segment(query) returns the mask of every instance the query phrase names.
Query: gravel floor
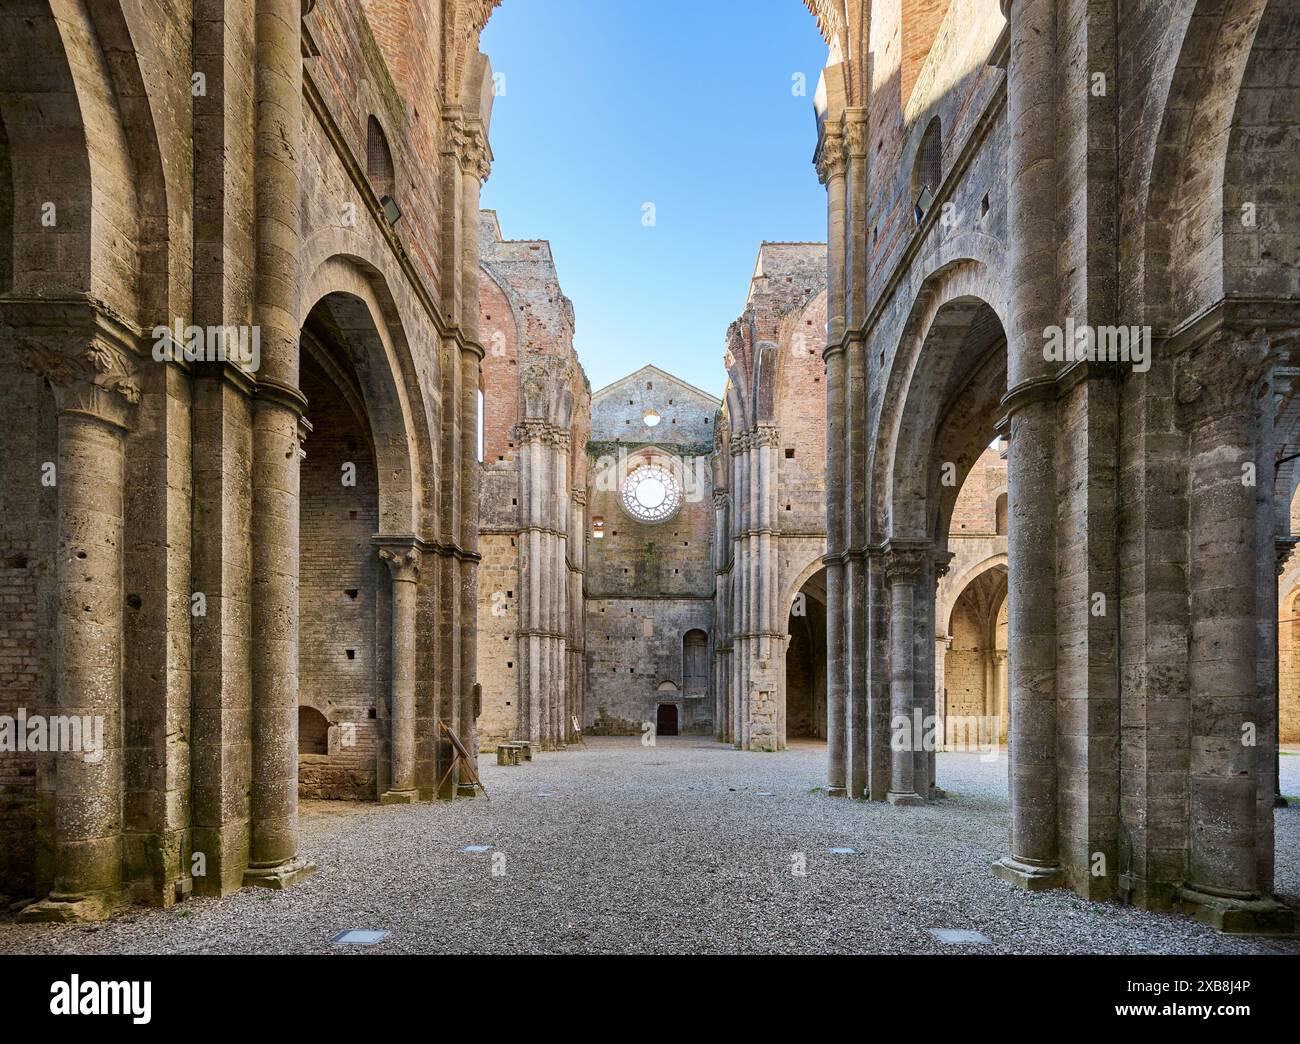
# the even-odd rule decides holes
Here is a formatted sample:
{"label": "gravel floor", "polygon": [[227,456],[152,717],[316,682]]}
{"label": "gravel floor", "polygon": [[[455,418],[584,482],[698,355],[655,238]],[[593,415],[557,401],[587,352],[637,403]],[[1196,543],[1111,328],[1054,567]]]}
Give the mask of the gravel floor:
{"label": "gravel floor", "polygon": [[[691,952],[1300,953],[1300,940],[1226,938],[1187,919],[1079,900],[1068,892],[1025,894],[991,877],[989,866],[1004,850],[1008,822],[1004,757],[986,763],[976,754],[939,754],[939,777],[949,796],[936,805],[907,809],[827,798],[821,791],[825,746],[806,744],[780,754],[743,753],[703,740],[678,737],[646,749],[637,740],[591,739],[589,749],[542,755],[519,768],[500,768],[482,759],[490,798],[444,805],[389,806],[312,802],[302,806],[302,852],[318,864],[317,874],[282,894],[250,888],[221,900],[200,899],[166,911],[134,911],[99,926],[65,927],[0,924],[0,952],[169,953],[198,952]],[[1278,892],[1300,907],[1300,806],[1277,812]],[[387,930],[392,936],[371,947],[332,947],[330,937],[346,928]],[[939,943],[928,928],[974,929],[990,938],[987,945]],[[1283,792],[1300,797],[1300,755],[1283,756]],[[806,861],[806,875],[795,876],[796,852]],[[463,852],[468,845],[490,845],[489,852]]]}

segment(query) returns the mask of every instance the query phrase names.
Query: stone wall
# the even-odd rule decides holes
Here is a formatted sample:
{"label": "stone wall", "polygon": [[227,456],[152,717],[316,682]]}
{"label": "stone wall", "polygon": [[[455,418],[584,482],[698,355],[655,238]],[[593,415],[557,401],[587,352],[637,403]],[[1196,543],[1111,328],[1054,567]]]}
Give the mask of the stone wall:
{"label": "stone wall", "polygon": [[[788,732],[787,655],[793,611],[805,627],[809,581],[821,570],[826,528],[826,441],[824,368],[819,347],[827,324],[826,253],[823,243],[762,243],[742,315],[727,330],[728,385],[719,417],[713,464],[718,483],[714,520],[720,543],[717,559],[716,611],[719,623],[717,738],[747,749],[784,749]],[[802,735],[825,735],[825,677],[821,671],[801,662],[792,666],[805,718],[795,726]],[[825,604],[820,582],[811,596]]]}
{"label": "stone wall", "polygon": [[[5,586],[28,593],[0,604],[4,648],[20,649],[35,611],[58,660],[0,667],[0,708],[44,700],[44,708],[86,714],[104,725],[103,757],[44,752],[33,765],[4,759],[0,817],[7,824],[0,892],[44,899],[23,910],[33,920],[97,919],[130,901],[169,905],[193,892],[290,884],[313,868],[297,848],[298,700],[304,698],[329,718],[330,753],[312,756],[310,792],[409,801],[431,796],[451,753],[439,734],[438,719],[473,740],[478,463],[474,455],[480,357],[477,236],[479,186],[488,171],[491,68],[476,49],[493,0],[397,4],[293,0],[59,6],[24,0],[0,14],[0,353],[36,376],[15,386],[13,411],[41,438],[25,447],[21,468],[4,468]],[[41,492],[37,456],[57,465],[56,494]],[[258,345],[251,357],[231,357],[218,333]],[[178,327],[180,348],[199,347],[197,356],[168,352],[161,330]],[[343,488],[340,465],[355,458],[360,481]],[[187,345],[186,326],[212,331],[207,343]],[[52,562],[40,551],[60,544],[75,552]],[[401,219],[387,217],[381,194],[392,194]],[[383,129],[384,149],[371,150],[371,126]],[[323,366],[314,385],[304,354]],[[371,158],[386,151],[391,178]]]}
{"label": "stone wall", "polygon": [[[650,365],[600,390],[592,396],[588,464],[586,556],[586,723],[594,732],[636,734],[655,721],[659,704],[674,705],[682,733],[708,734],[713,728],[713,680],[701,691],[685,692],[684,639],[695,628],[707,634],[712,654],[714,625],[713,492],[710,454],[718,400]],[[643,522],[628,512],[623,500],[624,482],[647,464],[665,468],[680,491],[680,505],[663,521]],[[652,411],[658,423],[645,423]]]}
{"label": "stone wall", "polygon": [[478,742],[485,749],[507,739],[529,739],[545,747],[560,748],[574,738],[573,719],[582,720],[584,692],[584,618],[580,608],[585,572],[585,447],[589,422],[590,388],[573,348],[575,317],[572,303],[562,292],[549,243],[541,240],[505,240],[495,211],[480,213],[478,230],[482,267],[481,322],[486,349],[483,366],[484,438],[479,524],[483,561],[477,608],[480,634],[479,667],[483,711]]}

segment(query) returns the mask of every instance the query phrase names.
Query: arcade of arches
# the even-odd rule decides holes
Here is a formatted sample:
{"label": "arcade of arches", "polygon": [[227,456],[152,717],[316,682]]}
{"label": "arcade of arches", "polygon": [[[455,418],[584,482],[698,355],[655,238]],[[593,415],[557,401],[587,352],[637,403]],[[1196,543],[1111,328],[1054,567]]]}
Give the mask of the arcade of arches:
{"label": "arcade of arches", "polygon": [[[824,743],[827,794],[893,804],[897,831],[943,793],[935,749],[973,741],[1007,749],[1011,833],[994,873],[1014,885],[1187,912],[1225,931],[1290,931],[1295,912],[1273,896],[1279,737],[1300,741],[1294,498],[1300,479],[1300,113],[1300,0],[1140,0],[1113,6],[1050,0],[805,0],[828,46],[815,108],[815,168],[827,196],[826,243],[762,242],[742,315],[720,336],[726,383],[720,400],[651,365],[593,392],[572,346],[576,319],[545,240],[507,240],[478,195],[491,166],[492,69],[477,43],[499,0],[9,2],[0,16],[0,348],[10,365],[7,436],[0,462],[0,715],[83,716],[104,726],[98,754],[0,751],[0,892],[35,897],[22,919],[74,921],[255,885],[287,887],[314,869],[298,844],[298,796],[406,803],[467,793],[449,736],[475,752],[515,739],[558,750],[589,734],[679,734],[755,752]],[[165,74],[195,64],[207,87]]]}

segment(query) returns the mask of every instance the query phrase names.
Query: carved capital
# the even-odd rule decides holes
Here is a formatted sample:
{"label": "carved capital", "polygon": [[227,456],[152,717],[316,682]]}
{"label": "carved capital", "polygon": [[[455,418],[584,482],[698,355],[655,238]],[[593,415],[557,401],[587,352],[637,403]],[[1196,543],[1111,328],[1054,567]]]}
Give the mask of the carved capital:
{"label": "carved capital", "polygon": [[388,544],[380,547],[379,556],[389,568],[392,579],[396,582],[408,582],[413,583],[418,580],[421,561],[421,551],[416,547],[397,544]]}
{"label": "carved capital", "polygon": [[1287,565],[1300,539],[1296,537],[1275,538],[1275,561],[1276,575],[1280,577],[1284,574]]}
{"label": "carved capital", "polygon": [[537,441],[545,441],[550,425],[543,420],[532,418],[523,418],[515,423],[515,441],[520,444]]}
{"label": "carved capital", "polygon": [[845,139],[848,157],[856,160],[864,158],[867,154],[867,110],[863,108],[856,108],[845,112]]}
{"label": "carved capital", "polygon": [[843,130],[838,126],[827,124],[824,129],[824,135],[815,160],[819,182],[826,185],[833,177],[844,175],[847,161],[847,152]]}
{"label": "carved capital", "polygon": [[[21,368],[49,380],[59,411],[86,414],[125,430],[130,427],[141,393],[138,336],[118,320],[90,304],[50,302],[44,307],[33,309],[31,324],[0,327],[0,343],[12,345]],[[14,313],[22,312],[25,306],[15,306]]]}
{"label": "carved capital", "polygon": [[457,160],[463,172],[473,175],[481,182],[486,181],[490,174],[491,162],[491,150],[481,123],[476,120],[466,120],[459,126],[455,141]]}
{"label": "carved capital", "polygon": [[950,569],[951,563],[955,557],[954,553],[946,551],[936,552],[933,558],[934,566],[934,583],[936,590],[942,578],[948,574]]}
{"label": "carved capital", "polygon": [[1256,408],[1264,379],[1278,360],[1266,330],[1257,328],[1248,332],[1224,327],[1216,337],[1190,350],[1178,359],[1174,390],[1180,421],[1189,427],[1236,413],[1244,413]]}
{"label": "carved capital", "polygon": [[888,585],[903,584],[916,585],[923,574],[926,563],[927,553],[921,549],[905,548],[891,548],[885,551],[884,562]]}
{"label": "carved capital", "polygon": [[781,438],[779,428],[774,425],[759,425],[753,431],[753,444],[759,446],[766,446],[776,448],[781,446]]}

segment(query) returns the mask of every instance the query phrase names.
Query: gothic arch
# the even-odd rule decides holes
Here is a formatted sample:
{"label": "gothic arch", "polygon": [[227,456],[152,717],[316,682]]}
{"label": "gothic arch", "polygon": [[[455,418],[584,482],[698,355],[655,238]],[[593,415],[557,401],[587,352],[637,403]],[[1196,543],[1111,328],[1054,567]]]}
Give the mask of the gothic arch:
{"label": "gothic arch", "polygon": [[[66,0],[25,0],[0,18],[4,39],[0,56],[0,117],[5,127],[14,192],[15,242],[2,245],[24,260],[39,249],[45,264],[15,264],[13,292],[18,296],[90,295],[145,329],[167,320],[172,297],[181,294],[170,285],[169,274],[180,267],[168,264],[169,208],[156,124],[127,13],[119,4],[76,4]],[[54,205],[54,226],[41,225],[47,203]],[[86,127],[95,129],[95,148],[88,147]],[[47,246],[57,236],[58,249]]]}
{"label": "gothic arch", "polygon": [[1008,568],[1008,556],[1005,552],[990,556],[960,573],[950,577],[945,585],[946,590],[952,592],[951,597],[943,600],[936,607],[936,620],[943,622],[946,627],[955,604],[961,593],[979,576],[998,568],[1005,570]]}
{"label": "gothic arch", "polygon": [[795,579],[785,590],[782,602],[780,602],[783,625],[785,629],[785,637],[789,637],[788,621],[792,604],[799,593],[812,578],[826,567],[821,556],[819,556],[802,567]]}
{"label": "gothic arch", "polygon": [[1199,0],[1178,27],[1182,42],[1164,102],[1149,181],[1145,212],[1145,293],[1147,321],[1159,337],[1223,298],[1226,288],[1223,255],[1225,209],[1224,178],[1233,120],[1257,31],[1269,0]]}
{"label": "gothic arch", "polygon": [[360,387],[367,422],[371,428],[380,480],[380,531],[397,534],[432,532],[430,524],[436,507],[427,477],[434,475],[434,461],[416,368],[396,307],[381,275],[365,262],[353,256],[335,255],[324,261],[308,278],[303,296],[304,310],[300,325],[315,313],[336,328],[341,346],[346,348]]}
{"label": "gothic arch", "polygon": [[873,470],[885,495],[882,511],[882,532],[890,537],[926,538],[934,513],[929,509],[931,469],[920,465],[930,461],[950,393],[949,384],[961,373],[957,360],[975,321],[984,313],[1005,330],[1005,307],[1000,305],[1003,295],[987,265],[970,258],[948,263],[925,279],[917,294],[892,361],[883,400],[885,407],[873,452]]}

